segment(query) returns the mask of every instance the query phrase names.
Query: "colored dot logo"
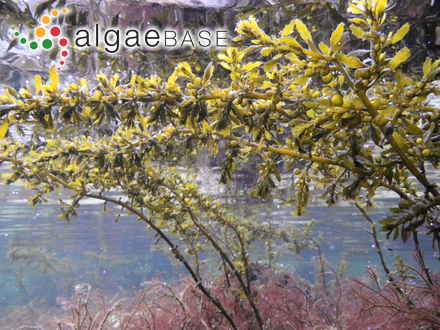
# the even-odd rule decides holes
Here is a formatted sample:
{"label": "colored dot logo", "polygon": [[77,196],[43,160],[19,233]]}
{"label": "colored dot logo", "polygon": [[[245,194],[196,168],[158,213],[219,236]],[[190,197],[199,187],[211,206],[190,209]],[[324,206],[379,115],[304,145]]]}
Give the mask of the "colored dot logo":
{"label": "colored dot logo", "polygon": [[44,39],[46,40],[43,40],[42,44],[43,48],[48,49],[50,49],[51,48],[53,43],[52,42],[52,41],[48,39]]}
{"label": "colored dot logo", "polygon": [[44,37],[46,33],[46,32],[45,28],[41,27],[37,27],[35,30],[35,35],[40,38]]}
{"label": "colored dot logo", "polygon": [[50,17],[45,15],[45,17],[44,15],[41,19],[41,23],[46,25],[50,23],[51,22],[51,18]]}
{"label": "colored dot logo", "polygon": [[61,33],[61,29],[57,26],[53,26],[50,30],[50,34],[55,37],[58,37]]}
{"label": "colored dot logo", "polygon": [[67,38],[62,35],[62,30],[60,26],[52,24],[55,19],[61,15],[65,15],[69,14],[69,8],[64,8],[60,9],[55,9],[51,10],[49,15],[42,16],[40,20],[41,24],[34,29],[34,38],[29,39],[23,36],[20,36],[19,30],[12,33],[18,40],[20,44],[28,46],[31,50],[36,50],[41,49],[46,50],[50,50],[57,46],[62,50],[59,53],[63,59],[59,61],[59,65],[65,65],[65,58],[69,56],[69,52],[67,49],[69,42]]}
{"label": "colored dot logo", "polygon": [[32,41],[31,43],[30,41],[29,47],[34,50],[38,48],[38,43],[34,41]]}

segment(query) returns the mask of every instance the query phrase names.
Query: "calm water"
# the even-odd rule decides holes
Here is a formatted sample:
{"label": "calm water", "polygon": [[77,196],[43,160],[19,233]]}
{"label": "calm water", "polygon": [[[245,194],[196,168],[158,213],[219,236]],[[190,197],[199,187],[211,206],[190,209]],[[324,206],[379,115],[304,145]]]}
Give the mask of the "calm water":
{"label": "calm water", "polygon": [[[0,185],[0,315],[12,308],[32,303],[41,306],[54,306],[58,296],[70,296],[73,285],[85,282],[109,292],[124,292],[138,288],[146,281],[156,277],[172,280],[182,273],[182,269],[154,248],[155,239],[145,228],[142,223],[137,223],[132,217],[122,216],[116,224],[114,210],[103,213],[102,204],[91,200],[83,202],[78,216],[67,223],[57,218],[58,212],[55,199],[34,209],[26,203],[31,193],[18,185]],[[347,204],[328,209],[316,198],[308,213],[301,217],[292,217],[292,209],[276,200],[265,202],[243,199],[238,193],[220,189],[220,198],[227,199],[240,215],[258,214],[259,220],[271,222],[274,226],[295,222],[299,227],[312,220],[316,222],[315,231],[322,233],[322,248],[327,259],[334,266],[344,256],[350,265],[349,272],[350,276],[360,276],[365,273],[366,264],[377,265],[377,257],[365,222],[356,209]],[[313,278],[314,264],[311,260],[315,254],[310,251],[305,251],[298,256],[291,253],[282,254],[278,262],[308,278]],[[412,252],[411,245],[403,245],[398,242],[384,241],[384,248],[393,250],[388,254],[391,263],[394,255],[402,255],[411,261]],[[378,208],[371,210],[372,217],[379,219],[387,213],[387,207],[395,204],[395,196],[384,195],[377,199]],[[216,176],[204,169],[201,177],[207,179],[206,189],[219,192],[214,182]],[[439,262],[431,254],[428,261],[431,267],[439,270]],[[423,245],[430,251],[430,240],[425,238]]]}
{"label": "calm water", "polygon": [[144,281],[156,276],[166,279],[174,276],[175,271],[167,258],[149,249],[153,244],[151,236],[146,233],[143,225],[126,216],[122,216],[119,223],[114,222],[115,216],[110,213],[103,213],[102,204],[84,204],[77,217],[68,223],[57,218],[59,213],[54,200],[35,209],[30,207],[25,199],[29,194],[20,187],[0,185],[0,194],[1,207],[0,212],[0,311],[11,305],[26,304],[38,298],[43,304],[54,304],[57,296],[69,295],[75,282],[86,282],[110,291],[137,287]]}

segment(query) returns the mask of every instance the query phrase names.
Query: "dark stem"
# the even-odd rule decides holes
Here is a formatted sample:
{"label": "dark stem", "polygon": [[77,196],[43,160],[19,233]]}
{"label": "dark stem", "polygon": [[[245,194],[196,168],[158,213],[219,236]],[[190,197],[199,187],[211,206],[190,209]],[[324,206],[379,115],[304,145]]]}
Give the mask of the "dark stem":
{"label": "dark stem", "polygon": [[251,293],[246,284],[242,276],[228,256],[224,251],[213,238],[200,223],[194,213],[188,207],[187,210],[193,222],[211,243],[218,252],[222,258],[233,271],[233,273],[239,282],[241,287],[242,287],[246,297],[254,313],[260,329],[264,329],[264,325],[262,319],[256,306],[252,298],[251,297]]}
{"label": "dark stem", "polygon": [[417,260],[420,266],[423,273],[426,277],[427,284],[431,287],[433,286],[433,283],[429,268],[427,268],[423,255],[418,238],[418,234],[416,230],[413,233],[413,238],[415,246]]}
{"label": "dark stem", "polygon": [[323,258],[321,249],[319,244],[315,243],[316,247],[317,247],[319,262],[319,270],[321,277],[322,284],[323,288],[327,295],[328,295],[328,291],[326,278],[325,267],[324,259]]}
{"label": "dark stem", "polygon": [[369,222],[371,229],[371,234],[373,238],[377,254],[378,254],[382,267],[385,272],[388,279],[396,289],[399,293],[401,295],[406,298],[409,304],[411,305],[413,304],[398,285],[395,279],[392,275],[387,265],[385,260],[380,242],[378,238],[377,233],[375,222],[373,220],[363,208],[357,203],[354,204],[359,210],[367,221]]}
{"label": "dark stem", "polygon": [[218,308],[221,313],[227,320],[233,329],[238,330],[232,318],[220,302],[220,301],[211,295],[209,291],[203,284],[201,280],[188,262],[185,258],[180,252],[178,248],[168,237],[161,229],[154,225],[154,223],[143,214],[134,208],[118,200],[113,199],[105,196],[87,193],[84,196],[91,198],[107,201],[123,207],[138,217],[152,228],[163,240],[170,248],[176,259],[180,261],[188,271],[196,284],[196,287]]}
{"label": "dark stem", "polygon": [[[192,221],[196,226],[202,233],[210,242],[215,249],[230,268],[237,279],[239,283],[242,288],[247,300],[253,311],[258,324],[260,329],[264,329],[264,322],[263,322],[258,309],[253,300],[251,296],[250,286],[247,286],[245,281],[242,276],[229,257],[218,243],[210,233],[206,229],[201,223],[198,218],[191,209],[185,205],[184,198],[179,194],[169,185],[163,184],[168,190],[174,194],[179,201],[183,204],[186,211],[189,215]],[[238,233],[234,230],[238,237],[241,244],[243,250],[242,240]]]}

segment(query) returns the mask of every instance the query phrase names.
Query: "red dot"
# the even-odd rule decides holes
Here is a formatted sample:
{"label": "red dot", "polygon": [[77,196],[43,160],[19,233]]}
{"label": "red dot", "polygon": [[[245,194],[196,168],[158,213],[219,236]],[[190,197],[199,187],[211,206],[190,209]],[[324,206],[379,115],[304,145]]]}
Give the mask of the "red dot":
{"label": "red dot", "polygon": [[60,61],[60,65],[64,65],[66,63],[64,61]]}
{"label": "red dot", "polygon": [[65,38],[63,38],[59,40],[59,42],[60,46],[64,47],[65,46],[68,44],[68,40]]}
{"label": "red dot", "polygon": [[61,52],[61,56],[65,57],[68,56],[68,51],[64,50]]}
{"label": "red dot", "polygon": [[51,28],[50,31],[51,35],[54,36],[59,36],[61,32],[60,28],[56,26],[55,26]]}

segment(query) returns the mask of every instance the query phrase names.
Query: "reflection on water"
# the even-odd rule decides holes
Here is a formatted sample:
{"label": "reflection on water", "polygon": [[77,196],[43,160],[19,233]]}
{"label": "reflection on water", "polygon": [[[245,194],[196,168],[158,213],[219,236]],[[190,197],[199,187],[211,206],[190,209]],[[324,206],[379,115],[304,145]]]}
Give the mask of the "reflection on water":
{"label": "reflection on water", "polygon": [[[57,218],[58,212],[55,199],[34,209],[26,203],[31,193],[18,185],[0,185],[0,313],[13,306],[32,303],[50,306],[56,305],[57,297],[70,295],[75,284],[84,282],[108,291],[115,292],[139,288],[143,282],[158,277],[165,279],[175,278],[181,273],[181,269],[160,253],[151,249],[154,245],[155,239],[144,227],[129,216],[122,216],[115,224],[116,210],[103,212],[103,205],[92,200],[83,202],[78,215],[68,223]],[[220,198],[228,202],[239,215],[255,216],[276,226],[291,222],[301,226],[310,221],[316,222],[315,230],[322,233],[322,249],[328,261],[335,267],[343,256],[348,261],[350,275],[357,276],[364,274],[366,265],[378,265],[377,256],[365,222],[356,209],[347,204],[328,209],[317,198],[307,214],[301,217],[293,217],[291,207],[283,205],[280,200],[261,202],[242,198],[239,192],[233,192],[215,187],[215,175],[204,169],[201,176],[214,181],[205,186],[207,191],[216,191]],[[315,254],[311,251],[304,251],[298,257],[290,253],[282,253],[278,262],[310,279],[313,277],[314,266],[312,259]],[[403,245],[399,242],[383,241],[390,263],[395,255],[401,255],[409,262],[413,254],[411,244]],[[385,215],[388,207],[395,204],[394,195],[384,195],[377,199],[378,208],[371,210],[371,216],[377,220]],[[428,253],[428,264],[439,271],[439,262]],[[431,251],[429,238],[422,242],[427,251]]]}

